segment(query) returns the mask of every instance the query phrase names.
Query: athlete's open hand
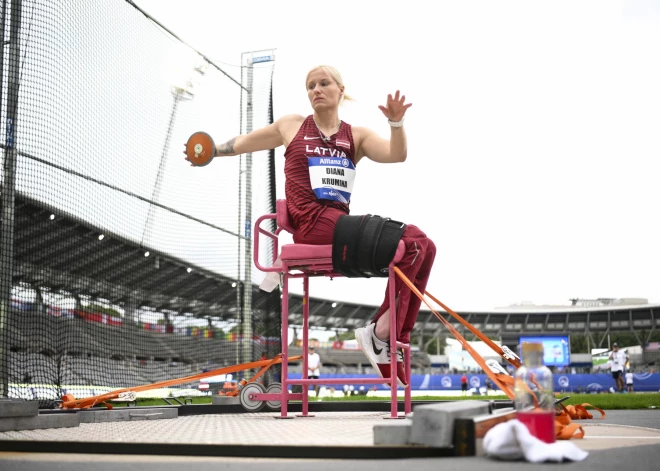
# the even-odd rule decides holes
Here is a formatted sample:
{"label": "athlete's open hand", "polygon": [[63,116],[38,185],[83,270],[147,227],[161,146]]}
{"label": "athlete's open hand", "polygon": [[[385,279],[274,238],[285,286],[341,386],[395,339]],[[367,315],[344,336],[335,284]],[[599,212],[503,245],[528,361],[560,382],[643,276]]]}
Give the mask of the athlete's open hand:
{"label": "athlete's open hand", "polygon": [[407,109],[412,106],[412,103],[405,104],[405,95],[401,95],[398,89],[393,97],[391,94],[388,94],[386,107],[379,105],[379,108],[383,113],[390,121],[397,122],[402,120],[405,114]]}

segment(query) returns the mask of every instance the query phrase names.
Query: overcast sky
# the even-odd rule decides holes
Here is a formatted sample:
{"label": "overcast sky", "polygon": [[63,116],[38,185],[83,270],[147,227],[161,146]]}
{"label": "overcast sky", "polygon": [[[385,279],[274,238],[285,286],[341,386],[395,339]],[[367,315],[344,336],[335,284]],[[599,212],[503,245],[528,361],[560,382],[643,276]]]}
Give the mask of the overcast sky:
{"label": "overcast sky", "polygon": [[[536,304],[568,304],[571,297],[641,297],[660,303],[658,223],[660,136],[660,1],[491,1],[449,2],[335,1],[330,2],[274,1],[135,0],[137,4],[183,39],[236,75],[242,52],[276,47],[274,86],[274,118],[292,113],[311,114],[303,83],[308,70],[318,64],[335,65],[343,75],[347,93],[357,99],[340,109],[340,117],[350,124],[366,126],[387,137],[390,129],[378,107],[398,88],[413,105],[407,113],[408,159],[405,163],[386,165],[363,161],[359,164],[351,205],[352,214],[378,214],[419,226],[435,241],[439,251],[427,290],[456,310],[485,310],[530,300]],[[312,280],[311,296],[377,305],[383,300],[384,279],[344,280]],[[277,150],[278,197],[283,197],[283,148]],[[212,130],[217,142],[233,137],[237,128]]]}

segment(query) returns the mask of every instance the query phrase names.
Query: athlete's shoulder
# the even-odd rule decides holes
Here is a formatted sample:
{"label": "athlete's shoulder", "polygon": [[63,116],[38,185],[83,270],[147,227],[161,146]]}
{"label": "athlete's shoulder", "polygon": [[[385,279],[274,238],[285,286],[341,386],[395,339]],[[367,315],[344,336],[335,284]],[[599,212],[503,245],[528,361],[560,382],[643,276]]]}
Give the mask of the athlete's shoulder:
{"label": "athlete's shoulder", "polygon": [[366,127],[361,126],[357,126],[351,125],[351,130],[354,136],[364,136],[372,134],[374,134],[374,131]]}
{"label": "athlete's shoulder", "polygon": [[285,115],[275,121],[275,124],[280,131],[281,135],[285,136],[285,141],[288,143],[298,131],[299,129],[305,121],[305,117],[301,115],[293,114],[288,114],[290,115]]}
{"label": "athlete's shoulder", "polygon": [[360,126],[351,126],[351,131],[356,147],[359,147],[364,140],[369,136],[377,135],[374,131],[366,127]]}
{"label": "athlete's shoulder", "polygon": [[286,124],[299,124],[303,122],[306,118],[307,117],[297,114],[289,114],[281,117],[277,120],[276,121],[277,123]]}
{"label": "athlete's shoulder", "polygon": [[285,146],[288,147],[300,130],[306,118],[304,116],[296,114],[291,114],[287,115],[284,115],[275,122],[278,128],[280,133],[283,137]]}

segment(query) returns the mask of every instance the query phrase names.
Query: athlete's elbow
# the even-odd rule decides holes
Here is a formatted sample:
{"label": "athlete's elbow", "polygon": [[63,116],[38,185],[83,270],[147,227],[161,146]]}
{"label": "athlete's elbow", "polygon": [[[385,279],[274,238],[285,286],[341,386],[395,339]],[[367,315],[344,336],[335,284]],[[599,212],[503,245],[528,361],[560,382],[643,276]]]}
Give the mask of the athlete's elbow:
{"label": "athlete's elbow", "polygon": [[405,162],[407,158],[407,152],[404,152],[399,155],[398,163],[399,162]]}

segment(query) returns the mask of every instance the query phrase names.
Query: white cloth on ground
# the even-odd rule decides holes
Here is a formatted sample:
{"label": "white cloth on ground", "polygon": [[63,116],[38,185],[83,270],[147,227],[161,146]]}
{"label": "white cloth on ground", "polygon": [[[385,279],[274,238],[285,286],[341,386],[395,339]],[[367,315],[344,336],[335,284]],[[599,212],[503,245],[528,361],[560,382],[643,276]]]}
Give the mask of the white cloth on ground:
{"label": "white cloth on ground", "polygon": [[549,461],[560,462],[565,460],[576,461],[583,461],[589,454],[569,441],[561,440],[551,443],[546,443],[533,436],[525,425],[519,421],[514,419],[497,425],[488,431],[484,437],[483,442],[484,453],[488,456],[504,460],[517,460],[524,459],[530,462],[537,463]]}

